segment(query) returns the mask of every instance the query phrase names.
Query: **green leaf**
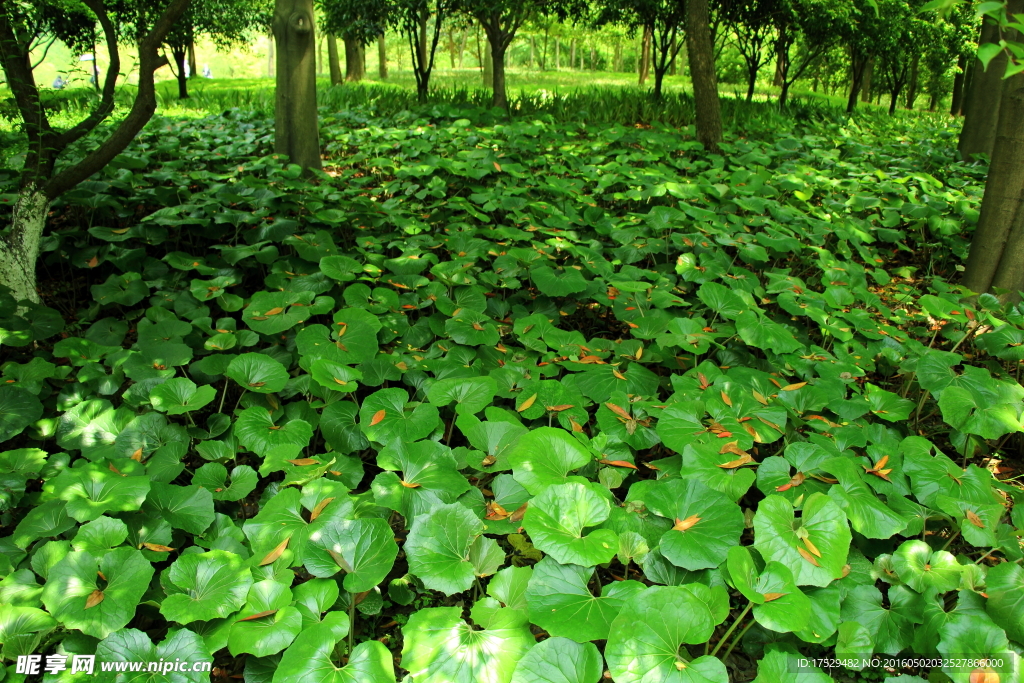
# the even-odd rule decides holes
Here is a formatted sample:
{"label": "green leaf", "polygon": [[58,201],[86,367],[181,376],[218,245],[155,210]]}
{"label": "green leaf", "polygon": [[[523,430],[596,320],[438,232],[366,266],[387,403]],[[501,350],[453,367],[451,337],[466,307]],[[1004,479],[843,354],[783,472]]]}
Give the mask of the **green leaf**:
{"label": "green leaf", "polygon": [[264,580],[253,584],[250,588],[246,601],[230,629],[228,640],[229,651],[235,656],[246,653],[261,657],[269,656],[285,649],[302,630],[302,615],[298,608],[289,605],[292,600],[292,592],[287,585],[273,580]]}
{"label": "green leaf", "polygon": [[150,391],[150,401],[154,408],[169,415],[178,415],[201,409],[213,401],[217,394],[217,390],[208,385],[200,387],[187,378],[173,378],[156,386]]}
{"label": "green leaf", "polygon": [[436,407],[426,403],[409,404],[406,390],[398,388],[380,390],[370,395],[363,401],[359,411],[359,426],[368,439],[383,444],[389,444],[396,440],[409,443],[429,436],[440,423],[439,415]]}
{"label": "green leaf", "polygon": [[703,656],[691,660],[683,645],[704,643],[710,639],[716,624],[708,606],[685,586],[654,586],[632,597],[623,607],[611,626],[605,652],[609,670],[616,683],[646,683],[651,680],[660,683],[728,683],[728,676],[724,664],[715,657]]}
{"label": "green leaf", "polygon": [[730,289],[720,284],[712,282],[706,282],[700,286],[697,292],[698,297],[710,310],[727,319],[734,320],[743,313],[748,312],[750,308],[741,297]]}
{"label": "green leaf", "polygon": [[869,382],[865,386],[865,398],[871,406],[871,412],[881,419],[891,422],[898,422],[906,420],[914,409],[916,405],[911,401],[901,397],[894,393],[882,389]]}
{"label": "green leaf", "polygon": [[310,534],[308,548],[304,558],[306,569],[315,576],[323,578],[332,576],[340,570],[345,572],[343,584],[345,590],[351,593],[360,593],[370,590],[382,582],[393,567],[398,551],[393,532],[385,519],[374,518],[350,520],[333,520]]}
{"label": "green leaf", "polygon": [[356,644],[345,667],[337,667],[332,660],[336,644],[347,634],[349,627],[348,619],[344,614],[331,613],[332,620],[306,628],[284,653],[273,676],[273,683],[395,683],[394,667],[391,654],[384,645],[374,639]]}
{"label": "green leaf", "polygon": [[[212,662],[213,657],[200,636],[186,629],[173,629],[168,631],[166,639],[155,647],[146,634],[136,629],[125,629],[110,635],[96,646],[96,657],[99,662],[187,662],[191,664]],[[161,672],[148,672],[132,675],[132,683],[161,683],[165,681],[203,683],[210,679],[210,671],[176,671],[170,676]],[[104,674],[96,668],[104,683],[119,681],[123,678],[115,674]]]}
{"label": "green leaf", "polygon": [[171,527],[193,534],[202,534],[214,520],[213,492],[197,485],[185,487],[168,484],[154,483],[143,507],[147,513],[165,519]]}
{"label": "green leaf", "polygon": [[102,285],[93,285],[90,289],[94,299],[99,305],[118,304],[126,306],[133,306],[141,301],[149,294],[150,289],[142,280],[142,276],[135,272],[110,275]]}
{"label": "green leaf", "polygon": [[[137,607],[148,587],[154,571],[149,562],[134,548],[122,547],[110,551],[98,559],[86,551],[70,552],[50,570],[42,598],[47,610],[67,628],[77,629],[96,638],[103,638],[123,627],[133,618]],[[101,594],[103,599],[91,605]]]}
{"label": "green leaf", "polygon": [[939,593],[944,593],[959,588],[963,568],[951,553],[940,550],[934,551],[926,542],[919,540],[911,540],[903,542],[892,556],[893,567],[902,581],[919,593],[925,593],[933,589]]}
{"label": "green leaf", "polygon": [[182,555],[165,571],[162,582],[165,586],[168,594],[160,608],[161,614],[170,621],[176,621],[182,624],[228,616],[244,605],[253,580],[250,570],[245,561],[238,555],[220,550],[212,550],[204,553],[193,553]]}
{"label": "green leaf", "polygon": [[942,412],[943,420],[953,427],[963,432],[978,435],[985,439],[995,439],[1009,433],[1024,431],[1020,416],[1020,403],[995,403],[982,400],[973,392],[960,386],[951,386],[943,390],[939,400],[939,406]]}
{"label": "green leaf", "polygon": [[464,377],[438,380],[431,385],[428,394],[430,403],[437,407],[447,406],[454,401],[456,405],[455,410],[458,415],[474,414],[479,412],[489,405],[497,392],[497,383],[490,377]]}
{"label": "green leaf", "polygon": [[986,608],[988,613],[997,624],[1004,629],[1010,638],[1018,642],[1024,642],[1024,569],[1018,564],[1007,562],[988,569],[986,590],[988,597]]}
{"label": "green leaf", "polygon": [[972,678],[977,679],[976,675],[971,676],[978,667],[972,665],[971,660],[982,659],[995,660],[989,668],[998,674],[998,680],[1012,680],[1021,665],[1021,658],[1011,647],[1003,630],[980,615],[964,614],[951,617],[940,629],[940,638],[937,649],[940,655],[946,659],[942,669],[955,683],[971,683]]}
{"label": "green leaf", "polygon": [[[379,452],[376,463],[385,470],[374,479],[372,486],[375,500],[378,504],[395,510],[408,519],[427,512],[437,505],[455,502],[457,498],[472,487],[466,479],[457,469],[457,463],[450,449],[434,441],[422,441],[411,443],[396,440]],[[393,472],[401,472],[401,478]]]}
{"label": "green leaf", "polygon": [[845,621],[839,625],[836,646],[836,655],[840,658],[847,659],[856,664],[847,668],[860,671],[865,667],[858,662],[865,660],[870,660],[874,652],[874,642],[871,634],[866,628],[856,621]]}
{"label": "green leaf", "polygon": [[290,379],[286,368],[278,361],[265,354],[259,353],[244,353],[234,358],[229,364],[224,374],[239,384],[243,389],[259,393],[275,393],[281,391]]}
{"label": "green leaf", "polygon": [[590,566],[610,561],[618,551],[618,541],[615,532],[607,529],[596,529],[585,535],[584,528],[597,526],[606,520],[610,513],[610,504],[593,483],[588,483],[557,484],[547,487],[542,493],[531,501],[523,520],[523,525],[537,549],[550,555],[560,563]]}
{"label": "green leaf", "polygon": [[256,488],[258,481],[258,476],[252,468],[246,465],[235,466],[231,471],[229,484],[229,474],[226,467],[219,463],[208,463],[197,469],[193,476],[192,483],[210,491],[214,501],[220,500],[234,502],[242,499],[249,495]]}
{"label": "green leaf", "polygon": [[305,449],[312,437],[313,430],[309,423],[300,419],[293,419],[282,425],[277,425],[271,413],[261,406],[254,406],[242,411],[234,425],[234,435],[243,446],[261,456],[266,456],[269,451],[276,447],[290,445]]}
{"label": "green leaf", "polygon": [[811,601],[807,597],[794,583],[792,573],[787,566],[776,562],[768,562],[753,584],[753,589],[762,596],[763,602],[754,605],[753,614],[758,623],[770,630],[778,632],[800,631],[805,627],[810,619],[812,607]]}
{"label": "green leaf", "polygon": [[593,457],[585,447],[563,430],[549,427],[540,427],[521,437],[508,456],[508,462],[512,466],[514,478],[532,495],[538,495],[549,486],[577,480],[579,478],[569,477],[568,473],[583,466],[592,461]]}
{"label": "green leaf", "polygon": [[404,546],[411,572],[423,581],[427,588],[452,595],[469,589],[476,576],[473,565],[468,559],[471,545],[483,533],[484,524],[471,510],[457,503],[438,506],[433,510],[415,518]]}
{"label": "green leaf", "polygon": [[526,600],[533,623],[547,631],[551,636],[563,636],[578,642],[607,639],[610,625],[627,599],[646,589],[644,585],[636,581],[613,582],[602,587],[601,597],[595,597],[588,586],[595,570],[572,564],[560,564],[551,557],[546,557],[534,567],[526,594]]}
{"label": "green leaf", "polygon": [[525,623],[515,621],[485,630],[475,630],[460,618],[461,609],[457,607],[423,608],[412,615],[403,630],[404,639],[401,666],[409,671],[410,678],[418,683],[507,683],[511,678],[518,663],[534,644],[534,637]]}
{"label": "green leaf", "polygon": [[752,311],[747,311],[736,317],[736,330],[742,340],[749,345],[767,352],[778,354],[790,353],[799,349],[803,348],[803,344],[796,340],[791,332],[786,327]]}
{"label": "green leaf", "polygon": [[4,644],[0,653],[5,659],[13,660],[22,655],[34,654],[43,638],[57,626],[57,621],[43,610],[26,606],[16,606],[8,604],[0,604],[0,643]]}
{"label": "green leaf", "polygon": [[332,359],[321,358],[313,361],[310,367],[312,377],[319,385],[329,390],[344,393],[350,393],[356,391],[359,387],[358,380],[362,380],[362,372]]}
{"label": "green leaf", "polygon": [[81,551],[88,551],[95,557],[99,557],[111,549],[123,543],[128,538],[128,527],[123,521],[103,516],[80,527],[72,543],[73,549]]}
{"label": "green leaf", "polygon": [[817,667],[803,665],[805,658],[795,650],[791,652],[783,649],[785,646],[770,644],[765,647],[765,656],[758,661],[758,676],[754,679],[754,683],[832,683],[833,678],[825,674]]}
{"label": "green leaf", "polygon": [[27,426],[40,418],[43,412],[43,407],[38,398],[25,388],[13,386],[0,386],[0,443],[6,442],[21,433]]}
{"label": "green leaf", "polygon": [[719,566],[725,560],[730,547],[738,545],[744,526],[743,514],[739,506],[723,494],[707,487],[697,478],[685,480],[662,480],[647,489],[644,502],[651,511],[660,516],[668,518],[676,526],[661,535],[660,546],[662,555],[674,564],[692,571]]}
{"label": "green leaf", "polygon": [[587,282],[580,271],[573,267],[554,269],[548,266],[540,266],[532,269],[530,273],[534,283],[541,292],[549,296],[562,297],[585,291],[587,287]]}
{"label": "green leaf", "polygon": [[755,547],[768,561],[774,560],[792,569],[795,581],[799,585],[827,586],[834,579],[841,578],[852,538],[845,513],[827,496],[818,492],[806,498],[800,519],[795,518],[792,504],[782,496],[772,495],[762,500],[754,517]]}
{"label": "green leaf", "polygon": [[96,463],[86,463],[79,467],[66,469],[44,485],[44,491],[67,502],[67,514],[79,522],[92,521],[107,512],[116,512],[138,510],[149,493],[151,486],[149,478],[142,476],[128,476],[112,471],[109,467]]}
{"label": "green leaf", "polygon": [[596,646],[591,643],[580,644],[566,638],[552,637],[536,645],[520,659],[511,679],[511,683],[599,683],[603,670],[603,660]]}

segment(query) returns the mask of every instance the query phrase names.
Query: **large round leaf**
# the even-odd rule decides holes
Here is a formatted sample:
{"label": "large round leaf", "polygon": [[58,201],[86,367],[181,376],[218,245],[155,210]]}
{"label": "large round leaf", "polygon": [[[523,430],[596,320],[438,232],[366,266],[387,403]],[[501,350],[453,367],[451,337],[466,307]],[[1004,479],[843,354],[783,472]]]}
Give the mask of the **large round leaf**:
{"label": "large round leaf", "polygon": [[841,578],[852,538],[845,513],[826,495],[817,492],[806,499],[799,518],[795,517],[793,505],[782,496],[772,495],[761,501],[754,519],[755,546],[765,559],[777,561],[791,568],[797,585],[827,586],[834,579]]}
{"label": "large round leaf", "polygon": [[440,423],[439,414],[437,408],[427,403],[409,404],[406,390],[398,388],[378,390],[363,401],[359,411],[359,421],[360,427],[368,439],[383,444],[389,444],[396,440],[409,443],[429,436]]}
{"label": "large round leaf", "polygon": [[234,435],[243,446],[259,455],[264,456],[275,447],[291,445],[303,448],[309,444],[313,431],[309,423],[300,419],[293,419],[281,425],[277,425],[268,410],[258,405],[241,411],[234,425]]}
{"label": "large round leaf", "polygon": [[744,526],[743,513],[737,504],[724,494],[709,488],[697,479],[671,479],[658,482],[649,488],[644,501],[651,511],[672,521],[675,525],[660,538],[661,554],[674,564],[689,570],[695,570],[717,567],[725,560],[730,547],[738,545]]}
{"label": "large round leaf", "polygon": [[606,520],[610,513],[610,505],[607,499],[594,488],[595,484],[575,482],[548,486],[542,494],[531,500],[523,520],[523,525],[537,549],[548,554],[560,563],[590,566],[610,561],[619,548],[616,532],[606,529],[596,529],[585,535],[584,528],[597,526]]}
{"label": "large round leaf", "polygon": [[109,467],[95,463],[86,463],[81,466],[66,469],[44,485],[44,491],[53,496],[67,501],[67,514],[80,522],[92,521],[107,512],[118,512],[138,510],[151,490],[150,478],[143,476],[128,476],[124,473],[112,471]]}
{"label": "large round leaf", "polygon": [[1018,563],[1006,562],[989,569],[987,576],[987,612],[998,625],[1005,629],[1008,636],[1018,642],[1024,642],[1024,571]]}
{"label": "large round leaf", "polygon": [[57,626],[57,621],[49,614],[40,609],[34,607],[3,604],[0,608],[0,642],[3,646],[2,654],[5,659],[13,660],[22,655],[26,655],[35,653],[43,637]]}
{"label": "large round leaf", "polygon": [[567,638],[553,637],[540,643],[530,650],[519,662],[512,676],[511,683],[599,683],[602,676],[603,662],[601,655],[596,646],[591,643],[581,644]]}
{"label": "large round leaf", "polygon": [[431,405],[440,407],[455,403],[455,410],[459,415],[478,413],[490,404],[497,391],[497,384],[492,377],[461,377],[438,380],[431,385],[428,394]]}
{"label": "large round leaf", "polygon": [[618,616],[612,623],[605,651],[608,667],[616,683],[728,683],[728,676],[724,664],[715,657],[705,656],[692,659],[682,645],[708,642],[715,627],[715,622],[709,607],[685,586],[654,586],[632,597],[623,607]]}
{"label": "large round leaf", "polygon": [[228,640],[229,651],[235,656],[246,653],[261,657],[272,655],[286,648],[302,630],[303,616],[297,607],[291,606],[292,592],[287,585],[273,580],[264,580],[251,585],[245,604],[230,629]]}
{"label": "large round leaf", "polygon": [[[158,645],[154,645],[147,634],[135,629],[124,629],[110,635],[97,645],[95,653],[98,662],[125,663],[129,666],[136,662],[188,662],[184,670],[166,674],[159,672],[147,671],[131,675],[130,680],[134,683],[204,683],[210,680],[210,671],[192,671],[190,665],[212,662],[213,656],[202,638],[188,629],[173,629],[168,631],[166,639]],[[112,672],[108,673],[95,666],[101,683],[119,683],[128,677]]]}
{"label": "large round leaf", "polygon": [[159,610],[169,620],[185,624],[227,616],[243,606],[253,582],[251,571],[240,555],[220,550],[214,550],[204,553],[193,553],[180,556],[167,570],[163,581],[168,593]]}
{"label": "large round leaf", "polygon": [[41,417],[43,411],[43,407],[38,398],[29,391],[21,387],[7,386],[0,386],[0,444],[19,434],[29,425]]}
{"label": "large round leaf", "polygon": [[410,672],[410,678],[418,683],[508,683],[519,661],[534,644],[534,637],[524,621],[506,620],[494,628],[476,630],[461,619],[461,608],[455,607],[424,608],[412,615],[403,630],[404,639],[401,666]]}
{"label": "large round leaf", "polygon": [[586,448],[564,430],[548,427],[543,427],[533,430],[521,437],[508,456],[508,461],[513,469],[513,476],[532,495],[538,495],[548,486],[573,480],[567,475],[571,471],[577,469],[592,461],[593,457]]}
{"label": "large round leaf", "polygon": [[150,391],[150,401],[154,408],[169,415],[178,415],[197,410],[202,408],[213,401],[217,394],[217,390],[208,385],[199,387],[193,382],[186,378],[172,378],[163,383],[156,386]]}
{"label": "large round leaf", "polygon": [[560,564],[550,557],[546,557],[534,567],[526,594],[526,599],[532,621],[553,636],[563,636],[579,642],[607,639],[610,625],[627,599],[646,588],[638,581],[625,581],[609,583],[602,587],[601,597],[595,597],[588,586],[595,569],[571,564]]}
{"label": "large round leaf", "polygon": [[763,597],[763,602],[754,606],[753,611],[754,618],[767,629],[778,632],[799,631],[806,627],[809,621],[812,608],[811,600],[794,584],[792,573],[786,566],[776,562],[769,562],[754,582],[753,589]]}
{"label": "large round leaf", "polygon": [[232,379],[245,389],[251,391],[259,393],[275,393],[282,390],[290,379],[286,368],[278,361],[265,354],[259,353],[244,353],[234,358],[229,364],[225,372],[226,376]]}
{"label": "large round leaf", "polygon": [[349,622],[345,614],[331,612],[323,622],[307,628],[284,653],[273,675],[273,683],[394,683],[395,677],[391,654],[380,642],[369,640],[356,645],[345,667],[337,668],[332,658],[337,643],[349,632]]}
{"label": "large round leaf", "polygon": [[926,542],[919,540],[910,540],[903,543],[892,555],[892,565],[900,579],[902,581],[919,593],[924,593],[930,589],[934,589],[939,593],[945,593],[959,587],[963,568],[952,554],[943,550],[934,551]]}
{"label": "large round leaf", "polygon": [[362,518],[353,520],[333,520],[311,533],[304,561],[307,570],[315,576],[324,578],[332,576],[340,570],[345,572],[343,584],[345,589],[352,593],[365,592],[380,584],[391,570],[398,552],[398,547],[394,539],[394,534],[386,520],[375,518]]}
{"label": "large round leaf", "polygon": [[49,612],[66,627],[76,629],[98,638],[104,638],[126,625],[133,617],[140,600],[147,589],[154,572],[152,565],[134,548],[122,547],[110,551],[98,559],[86,551],[69,553],[49,571],[42,598]]}
{"label": "large round leaf", "polygon": [[[956,683],[974,683],[979,680],[1013,681],[1015,676],[1019,675],[1022,660],[1020,655],[1012,649],[1003,630],[981,615],[962,614],[951,617],[940,629],[940,638],[937,649],[945,660],[942,670]],[[991,667],[977,667],[970,661],[979,659],[994,660]],[[988,669],[998,674],[995,679],[977,676]]]}
{"label": "large round leaf", "polygon": [[384,471],[373,480],[372,489],[376,502],[380,505],[397,511],[407,519],[411,519],[430,510],[440,504],[453,503],[461,495],[472,488],[466,478],[457,470],[457,463],[450,449],[436,442],[428,440],[411,443],[397,440],[381,450],[377,457],[377,463]]}
{"label": "large round leaf", "polygon": [[415,518],[404,546],[410,570],[416,576],[421,579],[426,587],[449,595],[468,590],[473,583],[476,573],[469,558],[471,545],[484,531],[484,524],[472,511],[458,503],[439,506],[431,512],[420,515]]}

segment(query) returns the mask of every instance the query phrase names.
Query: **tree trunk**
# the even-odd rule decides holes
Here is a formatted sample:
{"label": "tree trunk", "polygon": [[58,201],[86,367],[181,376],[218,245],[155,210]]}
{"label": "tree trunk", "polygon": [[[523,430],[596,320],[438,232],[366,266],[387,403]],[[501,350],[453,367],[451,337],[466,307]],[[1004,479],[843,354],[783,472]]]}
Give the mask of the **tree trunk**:
{"label": "tree trunk", "polygon": [[656,64],[653,69],[654,75],[654,87],[653,94],[654,98],[660,100],[662,97],[663,84],[664,78],[667,72],[667,68],[661,70]]}
{"label": "tree trunk", "polygon": [[555,69],[556,71],[560,70],[560,41],[556,36],[554,39],[554,53]]}
{"label": "tree trunk", "polygon": [[316,74],[318,78],[322,76],[324,72],[323,49],[324,35],[320,34],[317,39],[316,54]]}
{"label": "tree trunk", "polygon": [[194,38],[189,40],[188,49],[188,61],[190,69],[189,71],[190,77],[196,77],[198,73],[197,63]]}
{"label": "tree trunk", "polygon": [[912,63],[906,99],[906,108],[913,111],[918,94],[919,78],[920,74],[919,63],[919,55],[915,55]]}
{"label": "tree trunk", "polygon": [[363,59],[364,51],[362,43],[358,40],[344,39],[345,55],[346,59],[345,70],[345,80],[349,82],[358,82],[362,80],[365,74],[365,65]]}
{"label": "tree trunk", "polygon": [[288,156],[290,162],[307,169],[321,169],[316,91],[315,56],[315,30],[313,0],[276,0],[273,27],[277,48],[277,77],[275,97],[275,153]]}
{"label": "tree trunk", "polygon": [[377,44],[378,52],[378,73],[381,80],[386,80],[388,77],[386,39],[383,33],[378,38]]}
{"label": "tree trunk", "polygon": [[597,69],[596,50],[596,46],[592,45],[590,51],[590,71],[596,71]]}
{"label": "tree trunk", "polygon": [[978,293],[986,292],[992,287],[1019,288],[1020,273],[1024,265],[1024,236],[1021,225],[1024,196],[1024,164],[1019,163],[1024,156],[1024,74],[1018,74],[1005,81],[1002,90],[1002,102],[999,108],[998,130],[978,224],[973,238],[962,284],[972,291]]}
{"label": "tree trunk", "polygon": [[187,51],[187,47],[181,46],[179,47],[172,47],[171,51],[176,67],[176,78],[178,86],[179,96],[179,100],[181,100],[189,98],[188,89],[188,79],[185,72]]}
{"label": "tree trunk", "polygon": [[870,58],[851,58],[851,88],[848,99],[846,112],[851,113],[856,109],[857,102],[863,86]]}
{"label": "tree trunk", "polygon": [[343,78],[339,57],[337,39],[335,35],[329,34],[327,37],[329,69],[330,78],[332,86],[342,84]]}
{"label": "tree trunk", "polygon": [[572,38],[570,42],[570,48],[569,69],[573,71],[576,67],[576,56],[577,52],[576,49],[577,43],[576,38]]}
{"label": "tree trunk", "polygon": [[463,30],[460,41],[459,45],[458,56],[458,68],[462,69],[464,65],[464,61],[465,51],[468,39],[468,30]]}
{"label": "tree trunk", "polygon": [[531,35],[530,38],[529,64],[529,69],[534,71],[535,65],[535,36]]}
{"label": "tree trunk", "polygon": [[494,85],[494,73],[493,50],[492,45],[488,38],[485,43],[484,47],[482,76],[483,82],[483,87],[493,89]]}
{"label": "tree trunk", "polygon": [[678,49],[678,37],[673,37],[670,50],[671,50],[672,57],[670,61],[668,75],[673,76],[677,76],[677,59],[679,50]]}
{"label": "tree trunk", "polygon": [[502,47],[500,41],[496,41],[490,45],[490,51],[492,66],[492,87],[493,91],[492,106],[508,110],[508,105],[505,69],[506,49]]}
{"label": "tree trunk", "polygon": [[687,47],[689,59],[689,65],[695,101],[697,138],[708,152],[717,153],[722,139],[722,122],[715,66],[714,51],[710,30],[708,0],[688,0],[686,12],[687,20]]}
{"label": "tree trunk", "polygon": [[641,48],[638,66],[638,84],[642,87],[645,83],[650,73],[651,59],[651,49],[653,33],[649,26],[645,26],[641,40]]}
{"label": "tree trunk", "polygon": [[897,86],[890,91],[890,102],[888,112],[890,116],[894,115],[896,111],[898,103],[898,98],[903,86]]}
{"label": "tree trunk", "polygon": [[953,83],[952,98],[950,110],[950,114],[954,116],[960,116],[963,98],[964,83],[966,75],[966,57],[961,54],[958,60],[957,67],[957,71]]}
{"label": "tree trunk", "polygon": [[419,27],[419,31],[416,43],[417,55],[420,67],[425,69],[427,64],[427,53],[428,51],[427,40],[428,16],[425,12],[420,16]]}
{"label": "tree trunk", "polygon": [[[1002,97],[1002,84],[1008,58],[1004,49],[989,62],[987,70],[983,68],[979,60],[974,60],[975,65],[967,98],[965,119],[958,146],[962,159],[970,161],[975,154],[992,154],[999,118],[999,110]],[[1000,30],[996,22],[986,16],[981,30],[980,44],[998,42],[1000,38]],[[1006,11],[1011,14],[1016,14],[1024,10],[1024,0],[1011,0]]]}
{"label": "tree trunk", "polygon": [[622,71],[622,48],[620,40],[615,41],[613,55],[613,64],[612,68],[613,72],[618,73]]}
{"label": "tree trunk", "polygon": [[751,103],[755,92],[757,75],[759,70],[756,66],[748,66],[748,80],[746,96],[746,102]]}
{"label": "tree trunk", "polygon": [[275,73],[274,69],[276,60],[275,53],[275,41],[272,32],[269,37],[267,59],[267,77],[270,78],[274,77]]}
{"label": "tree trunk", "polygon": [[785,75],[783,69],[783,60],[777,57],[775,66],[775,70],[773,80],[773,87],[782,87],[785,79]]}
{"label": "tree trunk", "polygon": [[13,297],[16,301],[28,300],[33,303],[40,303],[40,298],[36,288],[35,268],[39,253],[40,242],[44,229],[50,201],[37,184],[28,184],[22,188],[15,205],[11,219],[10,230],[6,238],[0,237],[0,284],[11,289]]}
{"label": "tree trunk", "polygon": [[872,84],[875,58],[870,56],[864,69],[861,88],[861,94],[860,96],[861,102],[870,103],[872,95]]}

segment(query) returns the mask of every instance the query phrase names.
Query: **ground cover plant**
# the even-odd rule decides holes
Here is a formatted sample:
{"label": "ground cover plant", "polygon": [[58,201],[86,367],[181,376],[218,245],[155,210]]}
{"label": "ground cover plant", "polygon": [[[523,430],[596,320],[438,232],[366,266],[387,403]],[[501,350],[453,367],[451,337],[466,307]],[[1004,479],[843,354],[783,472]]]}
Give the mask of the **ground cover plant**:
{"label": "ground cover plant", "polygon": [[[848,118],[812,108],[738,115],[719,154],[706,155],[690,127],[651,122],[590,124],[544,112],[512,118],[486,109],[440,103],[412,109],[361,107],[321,113],[325,171],[310,178],[271,154],[272,121],[237,109],[198,119],[156,118],[126,154],[56,203],[40,266],[43,303],[23,306],[0,293],[0,523],[0,650],[9,680],[24,680],[11,663],[24,653],[96,654],[99,659],[212,659],[216,677],[258,682],[577,683],[876,680],[1018,681],[1024,630],[1023,509],[1019,484],[1024,308],[989,295],[967,299],[955,282],[980,205],[985,166],[954,161],[953,131],[938,117]],[[863,658],[945,657],[940,667],[863,665]],[[806,658],[846,660],[850,667],[801,663]],[[172,680],[204,680],[208,674],[176,673]]]}

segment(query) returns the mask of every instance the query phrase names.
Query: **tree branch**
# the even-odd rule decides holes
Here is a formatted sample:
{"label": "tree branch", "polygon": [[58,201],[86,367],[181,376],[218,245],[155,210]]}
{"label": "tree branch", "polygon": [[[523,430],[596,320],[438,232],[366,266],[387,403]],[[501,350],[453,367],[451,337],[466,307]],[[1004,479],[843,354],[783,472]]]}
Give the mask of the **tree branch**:
{"label": "tree branch", "polygon": [[11,21],[11,12],[15,10],[8,0],[0,0],[0,62],[5,73],[8,86],[11,90],[25,127],[31,158],[26,159],[26,168],[32,168],[42,153],[46,140],[52,133],[50,123],[43,109],[39,93],[30,64],[27,45],[18,40],[15,27]]}
{"label": "tree branch", "polygon": [[[82,0],[84,4],[96,15],[103,30],[109,63],[99,104],[88,116],[73,127],[57,136],[54,143],[55,155],[60,153],[69,145],[78,140],[93,130],[114,111],[115,103],[114,99],[117,78],[120,72],[120,61],[117,45],[117,32],[105,9],[102,0]],[[97,55],[93,53],[94,63]]]}
{"label": "tree branch", "polygon": [[101,169],[127,147],[151,118],[156,109],[156,97],[154,79],[154,72],[167,62],[158,55],[158,49],[175,23],[189,6],[191,0],[171,0],[152,27],[139,44],[139,80],[137,93],[131,109],[127,116],[101,145],[78,163],[64,169],[50,180],[45,187],[46,195],[52,200]]}

